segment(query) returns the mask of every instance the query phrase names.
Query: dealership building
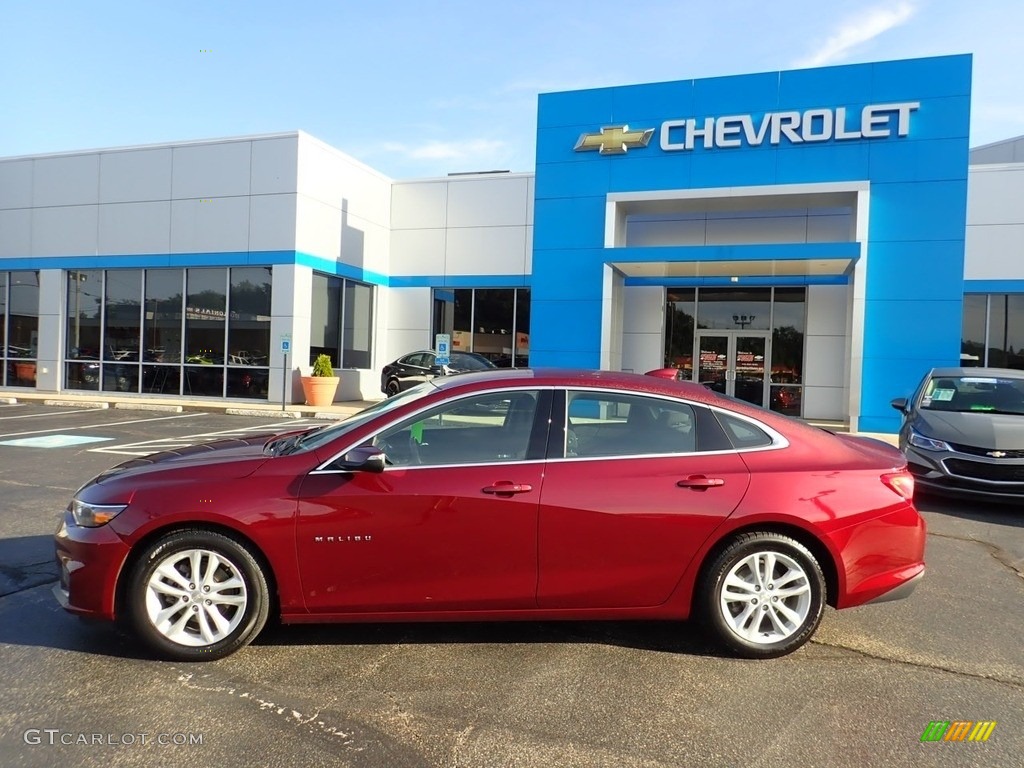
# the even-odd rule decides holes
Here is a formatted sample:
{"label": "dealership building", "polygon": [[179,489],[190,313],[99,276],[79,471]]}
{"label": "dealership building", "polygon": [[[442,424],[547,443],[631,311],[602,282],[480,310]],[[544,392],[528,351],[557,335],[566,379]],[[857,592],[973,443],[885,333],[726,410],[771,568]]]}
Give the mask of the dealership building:
{"label": "dealership building", "polygon": [[298,377],[317,354],[329,354],[341,379],[338,401],[380,397],[380,368],[404,354],[431,347],[436,333],[451,333],[453,349],[479,353],[504,366],[565,366],[638,371],[671,366],[726,393],[803,418],[847,422],[853,430],[891,432],[899,426],[889,399],[908,394],[928,367],[962,364],[1024,367],[1024,138],[969,149],[971,56],[942,57],[542,94],[539,98],[535,172],[454,174],[440,179],[394,180],[302,132],[0,158],[0,393],[112,392],[142,398],[302,401]]}

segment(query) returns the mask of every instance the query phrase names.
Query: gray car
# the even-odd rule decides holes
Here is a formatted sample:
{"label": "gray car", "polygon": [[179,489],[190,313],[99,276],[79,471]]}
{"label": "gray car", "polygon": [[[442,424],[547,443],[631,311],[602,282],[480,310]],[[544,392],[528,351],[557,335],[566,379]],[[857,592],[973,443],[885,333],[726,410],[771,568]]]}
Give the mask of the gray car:
{"label": "gray car", "polygon": [[935,368],[925,376],[911,399],[897,397],[890,404],[904,415],[899,440],[901,450],[906,454],[919,490],[943,495],[970,496],[991,500],[1021,503],[1024,499],[1024,371],[992,368]]}

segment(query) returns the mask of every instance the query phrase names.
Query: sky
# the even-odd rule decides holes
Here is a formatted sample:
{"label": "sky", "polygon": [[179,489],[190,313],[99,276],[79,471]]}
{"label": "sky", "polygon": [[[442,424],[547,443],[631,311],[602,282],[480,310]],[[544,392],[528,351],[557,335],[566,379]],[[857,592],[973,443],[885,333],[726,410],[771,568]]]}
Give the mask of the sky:
{"label": "sky", "polygon": [[0,157],[302,130],[392,178],[408,179],[487,170],[533,171],[538,93],[961,53],[974,55],[971,147],[1024,134],[1024,2],[1017,0],[802,0],[697,2],[693,0],[496,2],[485,0],[0,0]]}

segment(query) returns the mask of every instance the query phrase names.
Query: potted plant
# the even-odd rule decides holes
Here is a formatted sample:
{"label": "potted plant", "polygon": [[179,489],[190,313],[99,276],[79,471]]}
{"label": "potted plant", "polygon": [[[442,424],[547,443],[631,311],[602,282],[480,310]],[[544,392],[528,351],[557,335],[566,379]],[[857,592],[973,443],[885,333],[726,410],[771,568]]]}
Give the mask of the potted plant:
{"label": "potted plant", "polygon": [[333,403],[339,382],[339,378],[335,377],[330,356],[325,354],[320,354],[314,361],[311,376],[302,376],[301,380],[307,406],[328,406]]}

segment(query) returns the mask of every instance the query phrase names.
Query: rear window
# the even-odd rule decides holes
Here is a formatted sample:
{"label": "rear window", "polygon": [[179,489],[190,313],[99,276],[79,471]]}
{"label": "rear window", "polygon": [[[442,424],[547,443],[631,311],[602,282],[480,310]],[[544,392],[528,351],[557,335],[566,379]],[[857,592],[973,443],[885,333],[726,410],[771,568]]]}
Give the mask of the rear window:
{"label": "rear window", "polygon": [[753,423],[716,410],[715,414],[735,449],[764,447],[772,445],[773,441],[770,435]]}

